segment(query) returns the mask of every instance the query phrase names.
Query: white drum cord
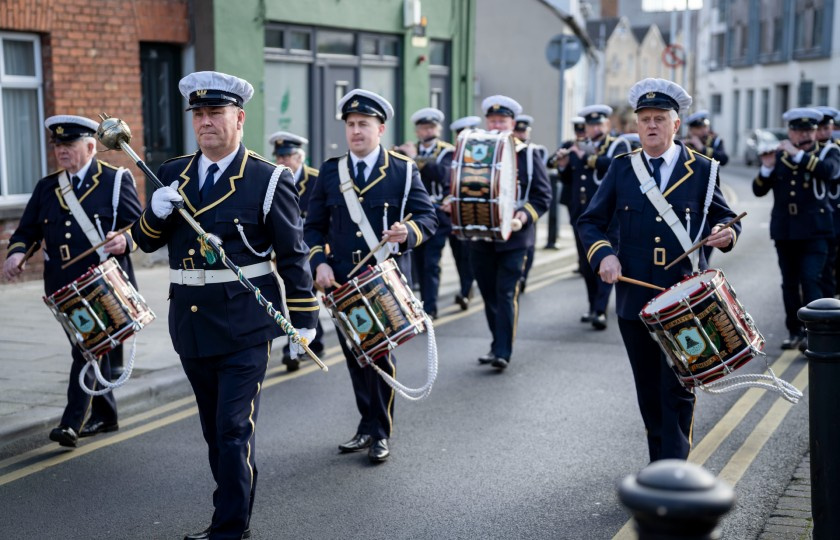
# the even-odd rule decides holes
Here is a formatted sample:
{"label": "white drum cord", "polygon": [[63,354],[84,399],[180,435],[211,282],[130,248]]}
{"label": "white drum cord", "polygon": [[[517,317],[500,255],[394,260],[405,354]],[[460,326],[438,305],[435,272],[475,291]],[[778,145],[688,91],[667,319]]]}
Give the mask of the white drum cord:
{"label": "white drum cord", "polygon": [[[84,392],[92,396],[101,396],[121,386],[130,378],[134,364],[136,352],[136,335],[132,338],[131,350],[128,362],[122,374],[117,380],[112,382],[105,379],[101,372],[97,359],[88,360],[81,370],[78,379],[79,384]],[[94,390],[87,387],[85,383],[85,376],[88,370],[92,365],[97,382],[104,388],[98,390]]]}
{"label": "white drum cord", "polygon": [[370,364],[386,382],[390,386],[400,395],[404,398],[411,401],[419,401],[429,396],[438,373],[438,355],[433,324],[428,315],[425,315],[425,322],[427,330],[427,349],[428,353],[427,374],[427,381],[422,387],[415,389],[410,388],[400,383],[374,363]]}
{"label": "white drum cord", "polygon": [[[786,400],[795,404],[803,397],[803,393],[790,383],[778,378],[768,364],[769,375],[765,374],[754,374],[730,375],[724,378],[705,384],[697,385],[700,389],[711,394],[720,394],[745,388],[750,387],[762,388],[766,390],[778,392]],[[762,353],[758,353],[765,357],[766,364],[766,356]]]}

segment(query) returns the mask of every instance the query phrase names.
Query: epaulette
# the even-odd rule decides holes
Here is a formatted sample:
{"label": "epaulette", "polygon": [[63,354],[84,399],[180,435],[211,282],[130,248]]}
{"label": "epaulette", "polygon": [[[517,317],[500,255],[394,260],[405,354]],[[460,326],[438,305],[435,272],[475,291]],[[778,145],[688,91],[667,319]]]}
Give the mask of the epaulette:
{"label": "epaulette", "polygon": [[441,147],[449,149],[454,149],[455,147],[454,145],[446,141],[439,140],[438,143]]}
{"label": "epaulette", "polygon": [[398,158],[404,161],[411,163],[415,163],[413,159],[406,156],[397,152],[388,149],[388,153],[393,157]]}
{"label": "epaulette", "polygon": [[248,155],[252,158],[262,161],[273,166],[277,166],[275,165],[277,164],[265,158],[256,152],[251,150],[248,150]]}
{"label": "epaulette", "polygon": [[109,168],[116,170],[117,170],[121,167],[116,166],[104,161],[100,160],[98,160],[101,164]]}
{"label": "epaulette", "polygon": [[306,166],[306,172],[311,176],[318,177],[319,175],[319,170],[312,167]]}
{"label": "epaulette", "polygon": [[714,159],[702,153],[696,151],[690,148],[686,147],[689,151],[690,154],[702,157],[709,161],[713,160]]}
{"label": "epaulette", "polygon": [[631,156],[642,151],[642,148],[638,148],[629,152],[623,153],[615,156],[614,159],[622,158],[623,157]]}
{"label": "epaulette", "polygon": [[168,159],[163,162],[164,164],[173,161],[184,158],[190,157],[194,157],[197,153],[192,153],[194,154],[188,154],[175,157]]}

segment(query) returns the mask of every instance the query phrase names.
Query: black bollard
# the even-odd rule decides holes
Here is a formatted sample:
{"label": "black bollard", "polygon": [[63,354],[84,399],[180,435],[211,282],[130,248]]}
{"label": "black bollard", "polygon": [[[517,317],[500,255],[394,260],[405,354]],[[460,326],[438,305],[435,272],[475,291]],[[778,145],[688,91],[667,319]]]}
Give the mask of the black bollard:
{"label": "black bollard", "polygon": [[832,298],[824,298],[813,301],[798,311],[798,318],[805,323],[808,339],[805,354],[808,360],[810,394],[809,399],[809,418],[811,474],[811,501],[813,524],[813,540],[836,538],[840,528],[840,463],[840,396],[838,385],[840,381],[840,301]]}
{"label": "black bollard", "polygon": [[549,208],[548,225],[548,237],[545,249],[557,249],[556,243],[559,235],[559,209],[559,194],[561,187],[557,174],[550,174],[550,179],[552,190],[552,196]]}
{"label": "black bollard", "polygon": [[624,478],[619,487],[619,498],[623,505],[633,513],[638,540],[661,540],[678,538],[685,540],[711,540],[720,538],[719,521],[734,506],[734,493],[731,487],[700,466],[676,459],[655,461],[635,475]]}

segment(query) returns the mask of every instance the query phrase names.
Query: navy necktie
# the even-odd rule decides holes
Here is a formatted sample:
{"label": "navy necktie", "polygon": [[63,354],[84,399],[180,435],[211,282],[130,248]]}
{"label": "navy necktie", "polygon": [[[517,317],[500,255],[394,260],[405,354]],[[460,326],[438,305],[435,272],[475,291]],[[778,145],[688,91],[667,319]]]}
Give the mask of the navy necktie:
{"label": "navy necktie", "polygon": [[661,177],[660,168],[665,160],[661,157],[650,159],[650,161],[653,171],[653,177],[656,182],[658,187],[662,188],[662,181]]}
{"label": "navy necktie", "polygon": [[78,176],[74,175],[71,179],[72,187],[78,192],[81,188],[81,180]]}
{"label": "navy necktie", "polygon": [[208,168],[207,173],[205,177],[204,182],[200,191],[200,201],[202,202],[208,199],[211,191],[214,184],[214,179],[215,173],[219,170],[219,166],[213,162]]}
{"label": "navy necktie", "polygon": [[361,185],[365,183],[365,175],[364,171],[366,166],[365,161],[359,160],[356,164],[356,179],[357,183]]}

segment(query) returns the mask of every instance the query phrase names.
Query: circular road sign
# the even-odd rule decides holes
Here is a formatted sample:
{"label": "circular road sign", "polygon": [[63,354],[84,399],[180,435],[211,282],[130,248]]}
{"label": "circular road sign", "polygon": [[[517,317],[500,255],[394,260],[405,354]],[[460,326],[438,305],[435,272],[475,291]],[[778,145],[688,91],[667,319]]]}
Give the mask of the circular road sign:
{"label": "circular road sign", "polygon": [[549,63],[557,69],[567,69],[577,64],[581,56],[583,47],[581,42],[577,36],[566,34],[558,34],[551,39],[546,48],[546,57]]}
{"label": "circular road sign", "polygon": [[686,61],[686,53],[684,48],[678,44],[670,44],[663,50],[662,57],[663,63],[670,68],[676,68],[685,65]]}

